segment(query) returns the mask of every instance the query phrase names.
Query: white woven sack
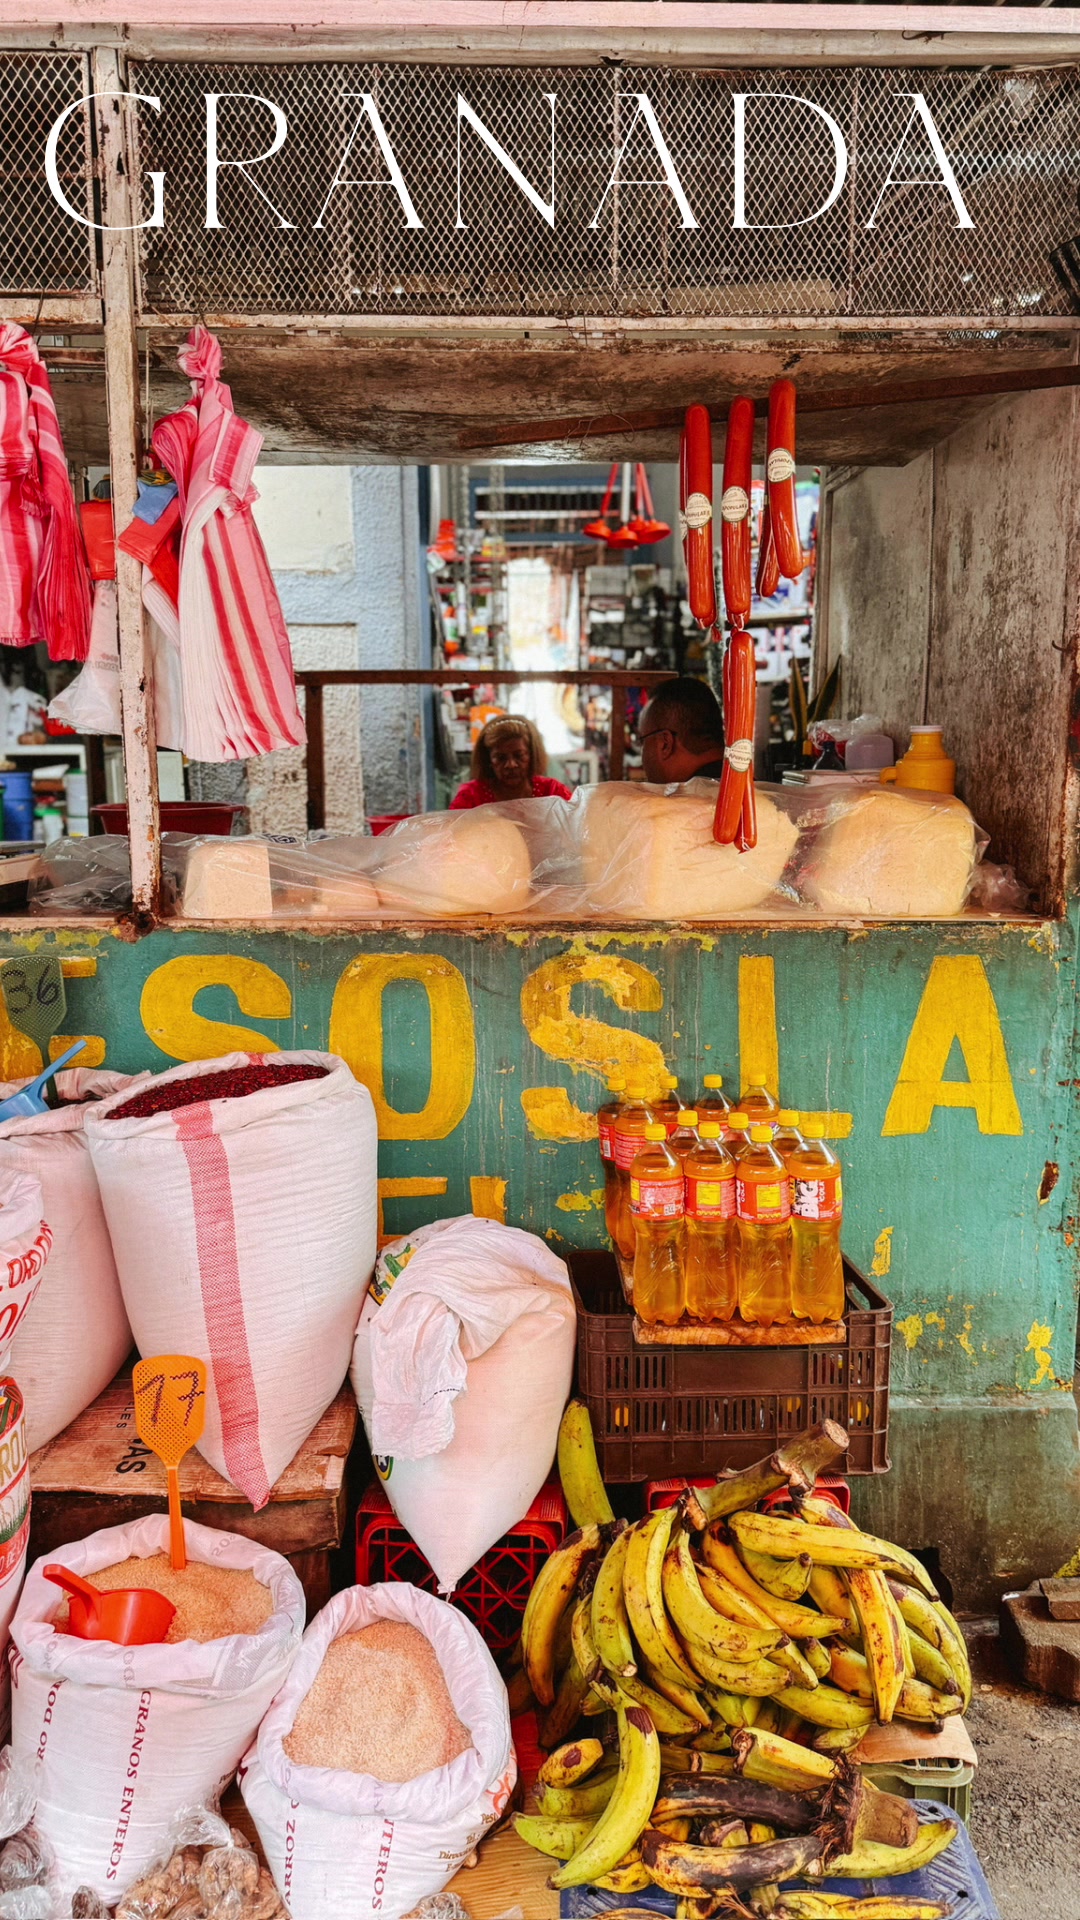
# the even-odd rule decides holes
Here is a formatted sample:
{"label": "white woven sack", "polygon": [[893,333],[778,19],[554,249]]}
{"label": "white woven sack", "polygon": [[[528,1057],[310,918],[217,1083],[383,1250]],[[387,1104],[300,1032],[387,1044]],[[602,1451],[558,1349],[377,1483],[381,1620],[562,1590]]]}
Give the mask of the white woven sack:
{"label": "white woven sack", "polygon": [[304,1591],[284,1557],[244,1537],[185,1523],[188,1560],[250,1570],[273,1593],[274,1611],[260,1632],[211,1641],[126,1647],[55,1632],[50,1623],[62,1598],[41,1567],[57,1560],[84,1576],[133,1556],[143,1558],[169,1550],[168,1517],[153,1515],[126,1526],[104,1529],[33,1564],[12,1627],[12,1747],[16,1758],[40,1757],[41,1767],[35,1826],[56,1851],[59,1885],[67,1894],[85,1883],[111,1905],[162,1853],[177,1809],[206,1802],[230,1776],[286,1676],[300,1644],[305,1614]]}
{"label": "white woven sack", "polygon": [[566,1265],[537,1236],[489,1220],[466,1216],[437,1222],[384,1248],[356,1331],[351,1378],[375,1460],[395,1513],[430,1562],[443,1592],[451,1592],[468,1569],[527,1512],[550,1472],[573,1370],[576,1316]]}
{"label": "white woven sack", "polygon": [[312,1064],[328,1069],[324,1077],[137,1118],[108,1118],[126,1096],[117,1094],[87,1114],[86,1130],[129,1320],[142,1355],[180,1351],[205,1358],[209,1367],[205,1431],[198,1448],[213,1467],[236,1485],[257,1510],[342,1385],[363,1293],[373,1269],[377,1236],[377,1128],[371,1097],[340,1058],[324,1052],[237,1055],[180,1066],[152,1079],[153,1086],[248,1065]]}
{"label": "white woven sack", "polygon": [[53,1241],[52,1230],[43,1217],[44,1206],[41,1183],[33,1173],[0,1167],[0,1373],[8,1372],[15,1335],[38,1290]]}
{"label": "white woven sack", "polygon": [[[518,1777],[505,1687],[477,1631],[459,1611],[403,1582],[348,1590],[335,1595],[309,1627],[287,1681],[266,1716],[240,1770],[241,1789],[281,1895],[294,1920],[365,1920],[375,1912],[384,1920],[398,1920],[425,1897],[442,1889],[504,1811]],[[382,1619],[404,1622],[421,1630],[435,1649],[456,1714],[471,1735],[473,1745],[448,1765],[397,1785],[357,1773],[302,1766],[289,1759],[282,1745],[334,1639]]]}
{"label": "white woven sack", "polygon": [[[33,1116],[18,1117],[0,1124],[0,1171],[30,1174],[41,1182],[44,1212],[53,1234],[53,1248],[35,1297],[17,1326],[9,1363],[25,1396],[28,1448],[34,1452],[70,1424],[104,1389],[128,1355],[132,1339],[84,1130],[85,1107],[71,1104]],[[103,1097],[135,1085],[132,1076],[78,1069],[56,1075],[58,1090],[68,1102]],[[0,1101],[29,1083],[26,1079],[0,1085]]]}

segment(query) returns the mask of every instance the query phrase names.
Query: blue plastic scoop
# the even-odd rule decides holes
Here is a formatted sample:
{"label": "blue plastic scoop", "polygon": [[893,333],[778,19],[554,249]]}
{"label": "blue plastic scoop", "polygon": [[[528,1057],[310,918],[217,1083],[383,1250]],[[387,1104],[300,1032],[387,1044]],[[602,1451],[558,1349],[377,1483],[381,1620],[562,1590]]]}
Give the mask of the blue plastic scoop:
{"label": "blue plastic scoop", "polygon": [[86,1046],[85,1040],[79,1040],[40,1074],[17,1093],[0,1102],[0,1124],[15,1118],[34,1116],[50,1110],[41,1092],[47,1082]]}

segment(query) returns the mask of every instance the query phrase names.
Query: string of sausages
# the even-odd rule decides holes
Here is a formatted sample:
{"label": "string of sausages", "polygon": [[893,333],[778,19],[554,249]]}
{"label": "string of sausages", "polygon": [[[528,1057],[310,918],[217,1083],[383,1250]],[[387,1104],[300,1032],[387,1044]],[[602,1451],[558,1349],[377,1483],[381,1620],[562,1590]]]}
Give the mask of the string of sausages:
{"label": "string of sausages", "polygon": [[[778,380],[770,389],[766,441],[766,495],[760,530],[756,581],[752,582],[751,496],[755,403],[747,397],[736,398],[729,409],[724,457],[721,509],[721,566],[724,602],[730,633],[721,673],[726,746],[714,823],[714,840],[744,852],[757,844],[753,770],[756,705],[756,662],[754,644],[748,629],[754,589],[764,599],[775,593],[780,577],[796,580],[805,566],[798,525],[795,480],[795,389],[792,381]],[[711,419],[705,406],[688,408],[680,446],[680,520],[692,617],[719,645],[713,538]]]}

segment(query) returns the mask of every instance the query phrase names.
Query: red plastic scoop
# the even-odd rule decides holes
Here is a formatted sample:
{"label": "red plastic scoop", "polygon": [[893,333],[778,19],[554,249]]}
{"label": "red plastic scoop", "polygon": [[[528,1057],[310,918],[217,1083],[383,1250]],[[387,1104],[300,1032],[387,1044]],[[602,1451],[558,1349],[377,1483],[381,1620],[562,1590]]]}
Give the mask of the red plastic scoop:
{"label": "red plastic scoop", "polygon": [[175,1617],[176,1607],[158,1591],[146,1589],[119,1589],[103,1593],[63,1565],[53,1563],[42,1569],[44,1576],[70,1595],[68,1630],[73,1636],[89,1640],[102,1640],[124,1645],[140,1645],[163,1642]]}

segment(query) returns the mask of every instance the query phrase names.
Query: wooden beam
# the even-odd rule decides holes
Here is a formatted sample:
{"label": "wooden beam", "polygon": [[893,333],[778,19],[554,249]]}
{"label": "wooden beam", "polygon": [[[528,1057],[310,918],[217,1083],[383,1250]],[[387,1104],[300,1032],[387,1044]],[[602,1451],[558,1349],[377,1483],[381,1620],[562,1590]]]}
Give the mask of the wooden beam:
{"label": "wooden beam", "polygon": [[[961,376],[806,394],[799,402],[799,413],[812,415],[897,406],[909,406],[944,400],[985,397],[1080,385],[1080,365],[1070,365]],[[631,414],[580,416],[500,425],[486,431],[469,429],[459,436],[459,447],[464,450],[559,440],[578,440],[617,434],[681,428],[685,412],[684,408],[666,408]],[[728,406],[736,394],[728,393],[707,402],[717,414]],[[767,416],[767,397],[755,399],[755,415],[760,418]]]}
{"label": "wooden beam", "polygon": [[[327,686],[416,685],[451,688],[468,685],[514,685],[526,683],[623,687],[653,686],[677,676],[673,669],[611,670],[520,671],[473,667],[462,669],[365,670],[361,669],[308,669],[295,672],[296,683],[305,688],[309,701],[312,693]],[[798,624],[797,620],[790,615],[786,624]]]}
{"label": "wooden beam", "polygon": [[[97,98],[94,106],[103,192],[104,221],[114,230],[103,233],[103,290],[105,318],[105,359],[111,484],[116,535],[131,522],[140,457],[140,429],[133,234],[126,230],[139,218],[128,184],[134,177],[126,144],[123,94],[126,86],[116,50],[101,47],[92,56],[92,84]],[[117,547],[121,708],[131,864],[133,915],[136,926],[153,924],[160,897],[160,840],[155,713],[146,617],[142,601],[142,565]]]}

